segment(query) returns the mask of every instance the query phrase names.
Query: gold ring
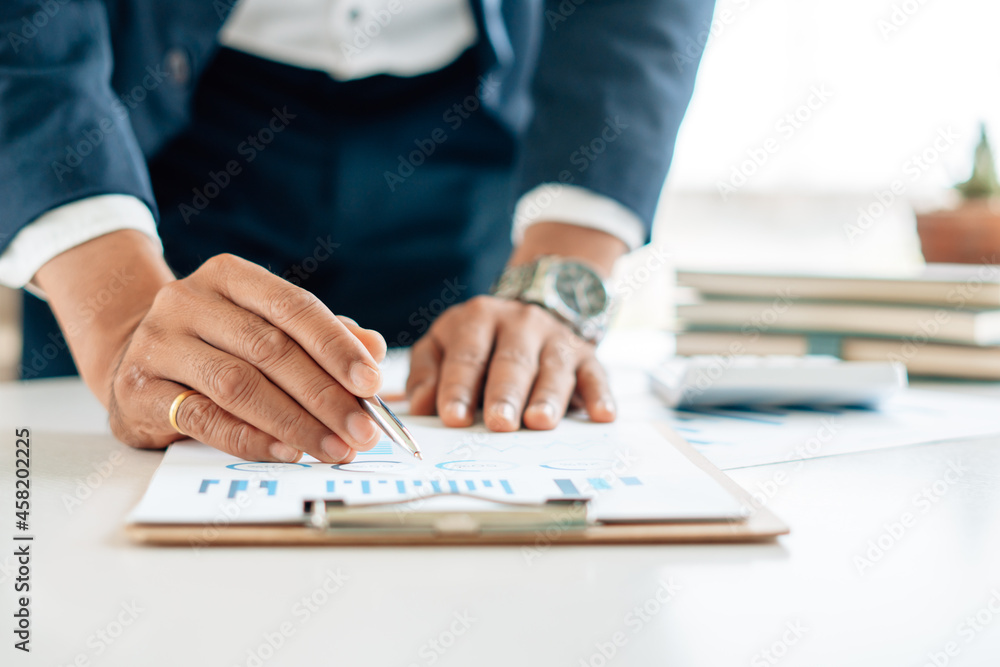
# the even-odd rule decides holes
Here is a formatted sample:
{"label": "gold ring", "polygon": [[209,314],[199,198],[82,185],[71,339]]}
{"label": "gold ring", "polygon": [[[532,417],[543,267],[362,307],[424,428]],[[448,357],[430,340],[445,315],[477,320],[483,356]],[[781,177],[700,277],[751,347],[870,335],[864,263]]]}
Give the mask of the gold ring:
{"label": "gold ring", "polygon": [[200,393],[193,389],[182,392],[174,399],[169,411],[169,420],[171,425],[176,431],[182,435],[188,435],[179,428],[176,418],[179,409],[184,400],[192,395]]}

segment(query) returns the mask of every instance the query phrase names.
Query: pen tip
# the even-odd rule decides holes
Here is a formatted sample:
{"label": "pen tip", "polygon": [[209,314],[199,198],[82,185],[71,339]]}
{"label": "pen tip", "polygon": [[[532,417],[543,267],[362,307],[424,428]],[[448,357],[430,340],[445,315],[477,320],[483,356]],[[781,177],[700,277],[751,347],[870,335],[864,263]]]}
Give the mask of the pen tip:
{"label": "pen tip", "polygon": [[414,452],[414,456],[418,459],[422,461],[423,459],[422,454],[419,452]]}

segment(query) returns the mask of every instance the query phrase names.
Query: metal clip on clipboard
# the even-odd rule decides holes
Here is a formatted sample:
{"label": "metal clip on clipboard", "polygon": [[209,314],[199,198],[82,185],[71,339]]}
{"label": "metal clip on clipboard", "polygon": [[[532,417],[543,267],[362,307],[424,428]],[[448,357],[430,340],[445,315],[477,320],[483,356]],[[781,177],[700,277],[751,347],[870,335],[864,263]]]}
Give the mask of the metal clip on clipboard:
{"label": "metal clip on clipboard", "polygon": [[[317,530],[340,533],[350,532],[359,533],[415,534],[433,536],[468,536],[508,532],[520,533],[555,528],[562,532],[581,531],[589,525],[588,519],[589,499],[584,497],[549,499],[539,504],[507,502],[470,494],[439,493],[420,497],[382,502],[350,504],[338,499],[325,499],[306,501],[304,505],[308,525]],[[480,511],[433,508],[434,499],[456,496],[484,501],[484,509]],[[425,501],[432,501],[429,508],[422,506]]]}

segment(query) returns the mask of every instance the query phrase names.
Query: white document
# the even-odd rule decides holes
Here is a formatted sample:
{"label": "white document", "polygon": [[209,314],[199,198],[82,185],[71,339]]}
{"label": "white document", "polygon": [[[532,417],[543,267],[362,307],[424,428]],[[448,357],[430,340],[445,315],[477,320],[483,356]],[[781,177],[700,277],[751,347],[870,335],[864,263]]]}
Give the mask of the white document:
{"label": "white document", "polygon": [[722,470],[908,445],[989,435],[1000,433],[1000,399],[911,388],[886,401],[878,410],[842,408],[795,409],[789,408],[732,409],[662,410],[673,429]]}
{"label": "white document", "polygon": [[[306,500],[343,499],[347,504],[414,499],[440,493],[536,504],[550,498],[590,497],[592,519],[608,522],[739,519],[742,515],[739,502],[680,452],[650,424],[624,421],[607,425],[566,418],[556,430],[493,433],[480,426],[467,429],[444,429],[436,418],[402,417],[423,450],[423,463],[386,440],[346,465],[330,465],[308,457],[295,464],[246,462],[192,440],[172,444],[130,520],[137,523],[302,523]],[[469,507],[478,508],[480,503],[471,498]]]}

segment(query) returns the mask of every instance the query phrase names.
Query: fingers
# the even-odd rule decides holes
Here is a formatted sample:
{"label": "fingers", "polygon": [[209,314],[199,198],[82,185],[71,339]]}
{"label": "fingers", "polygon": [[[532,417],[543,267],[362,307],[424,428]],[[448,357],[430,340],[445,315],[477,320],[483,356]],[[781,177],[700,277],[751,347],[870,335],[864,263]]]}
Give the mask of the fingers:
{"label": "fingers", "polygon": [[523,417],[524,424],[528,429],[546,430],[554,428],[564,415],[576,385],[576,371],[578,364],[578,355],[574,349],[563,340],[549,341],[541,352],[538,375]]}
{"label": "fingers", "polygon": [[470,426],[473,422],[475,409],[478,404],[484,377],[492,349],[495,325],[491,318],[471,318],[456,324],[456,335],[443,350],[437,396],[437,411],[445,425],[453,427]]}
{"label": "fingers", "polygon": [[410,369],[406,387],[406,394],[409,399],[411,415],[430,415],[435,414],[438,380],[442,357],[441,347],[433,336],[429,335],[423,338],[414,345],[411,350]]}
{"label": "fingers", "polygon": [[[277,387],[255,367],[249,363],[195,339],[190,338],[177,341],[169,350],[153,353],[151,361],[167,377],[198,391],[231,415],[269,434],[277,440],[322,461],[340,463],[352,456],[353,451],[350,446]],[[187,427],[179,421],[182,431]]]}
{"label": "fingers", "polygon": [[[354,396],[338,383],[286,334],[254,314],[235,305],[223,298],[218,297],[209,301],[211,307],[199,308],[193,323],[201,338],[215,348],[246,361],[261,372],[277,387],[355,450],[365,451],[372,448],[379,440],[377,426],[362,409]],[[217,322],[225,322],[227,326],[219,327]]]}
{"label": "fingers", "polygon": [[615,419],[615,407],[604,371],[594,355],[594,347],[580,338],[552,314],[538,306],[490,297],[477,297],[448,311],[433,324],[429,332],[413,347],[407,389],[412,414],[432,414],[435,408],[445,425],[455,427],[471,426],[481,394],[486,427],[495,431],[514,431],[523,425],[532,429],[550,429],[556,426],[572,401],[579,399],[594,421],[607,422]]}
{"label": "fingers", "polygon": [[237,305],[256,314],[287,334],[328,373],[354,395],[369,397],[376,393],[381,383],[377,362],[361,340],[314,295],[274,275],[262,267],[230,255],[218,255],[207,261],[203,267],[207,280],[214,289]]}
{"label": "fingers", "polygon": [[598,422],[609,422],[614,421],[616,414],[616,407],[610,389],[605,370],[594,356],[589,356],[581,363],[576,372],[576,379],[577,391],[591,420]]}
{"label": "fingers", "polygon": [[528,306],[517,319],[504,321],[500,326],[488,371],[483,402],[485,424],[492,431],[511,431],[519,429],[526,400],[538,373],[540,354],[548,328],[547,323],[541,319],[552,317],[536,306]]}
{"label": "fingers", "polygon": [[[109,420],[112,431],[123,442],[138,448],[163,447],[185,436],[194,438],[232,455],[248,460],[295,462],[302,456],[300,451],[278,441],[273,437],[228,413],[202,394],[194,394],[185,398],[177,409],[175,419],[182,432],[178,433],[170,423],[169,416],[174,400],[189,388],[176,383],[147,376],[143,370],[130,366],[126,375],[117,380],[109,412]],[[139,416],[125,415],[122,398]]]}
{"label": "fingers", "polygon": [[[221,408],[205,395],[195,394],[183,400],[176,414],[176,421],[184,435],[194,438],[230,454],[247,460],[260,461],[295,462],[301,458],[302,451],[276,440],[271,436],[242,420],[235,417]],[[160,401],[163,407],[159,414],[167,415],[173,401],[185,388],[171,382],[164,382],[164,390]]]}

